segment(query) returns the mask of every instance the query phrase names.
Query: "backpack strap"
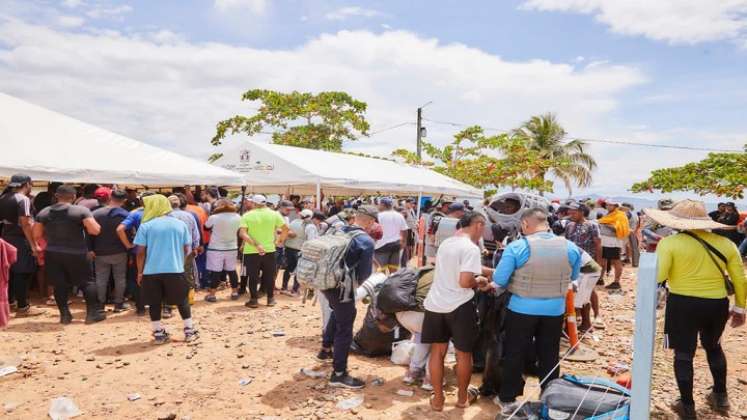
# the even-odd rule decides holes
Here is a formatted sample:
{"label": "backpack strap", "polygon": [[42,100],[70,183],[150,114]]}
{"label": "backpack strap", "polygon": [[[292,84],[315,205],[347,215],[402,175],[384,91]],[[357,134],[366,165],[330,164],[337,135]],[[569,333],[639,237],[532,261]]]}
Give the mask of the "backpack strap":
{"label": "backpack strap", "polygon": [[717,262],[715,257],[717,257],[726,265],[728,265],[726,257],[717,249],[709,243],[703,239],[689,231],[684,231],[680,232],[696,240],[705,248],[706,252],[710,258],[713,263],[716,267],[723,278],[727,292],[727,294],[733,294],[734,287],[731,281],[728,276]]}

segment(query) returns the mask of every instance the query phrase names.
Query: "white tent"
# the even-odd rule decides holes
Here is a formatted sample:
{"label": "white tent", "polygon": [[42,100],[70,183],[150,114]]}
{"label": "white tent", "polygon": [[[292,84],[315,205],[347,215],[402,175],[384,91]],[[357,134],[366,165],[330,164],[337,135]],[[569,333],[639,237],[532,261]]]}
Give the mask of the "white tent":
{"label": "white tent", "polygon": [[0,160],[0,177],[8,177],[15,173],[24,173],[39,181],[84,182],[158,186],[167,185],[212,185],[237,186],[242,184],[243,178],[240,174],[125,137],[7,95],[0,92],[0,144],[3,150]]}
{"label": "white tent", "polygon": [[223,150],[223,156],[214,163],[228,169],[244,174],[249,190],[255,192],[268,192],[308,194],[316,194],[320,188],[326,195],[379,194],[416,195],[445,195],[461,197],[483,197],[482,191],[431,170],[380,159],[362,157],[348,154],[321,151],[249,141],[244,141],[239,146],[228,147]]}

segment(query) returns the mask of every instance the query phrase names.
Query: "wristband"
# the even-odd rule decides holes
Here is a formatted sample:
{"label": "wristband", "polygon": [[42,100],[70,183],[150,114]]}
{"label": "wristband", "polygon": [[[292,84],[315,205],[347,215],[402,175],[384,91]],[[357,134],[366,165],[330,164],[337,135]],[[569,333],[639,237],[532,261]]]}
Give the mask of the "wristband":
{"label": "wristband", "polygon": [[737,314],[743,315],[744,313],[745,315],[745,308],[743,308],[736,306],[732,306],[731,311]]}

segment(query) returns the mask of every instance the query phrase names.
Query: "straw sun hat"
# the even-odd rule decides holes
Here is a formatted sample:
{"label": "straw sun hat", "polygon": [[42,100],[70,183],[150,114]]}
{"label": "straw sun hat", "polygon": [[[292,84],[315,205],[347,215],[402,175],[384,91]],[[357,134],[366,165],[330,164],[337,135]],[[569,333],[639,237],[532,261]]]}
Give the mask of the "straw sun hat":
{"label": "straw sun hat", "polygon": [[670,210],[645,209],[644,213],[659,224],[678,230],[696,230],[719,229],[729,229],[734,227],[715,222],[708,215],[704,203],[700,201],[685,199],[674,204]]}

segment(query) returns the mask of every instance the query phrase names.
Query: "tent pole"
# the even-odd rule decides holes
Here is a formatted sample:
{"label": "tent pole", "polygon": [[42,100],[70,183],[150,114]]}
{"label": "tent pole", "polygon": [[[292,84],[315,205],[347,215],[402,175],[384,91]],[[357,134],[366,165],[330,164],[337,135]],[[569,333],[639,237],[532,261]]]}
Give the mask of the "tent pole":
{"label": "tent pole", "polygon": [[317,210],[321,211],[321,186],[320,179],[317,179],[316,188],[316,206]]}
{"label": "tent pole", "polygon": [[244,185],[242,185],[241,190],[241,199],[239,211],[239,214],[243,214],[244,210],[244,206],[246,190],[246,186]]}

